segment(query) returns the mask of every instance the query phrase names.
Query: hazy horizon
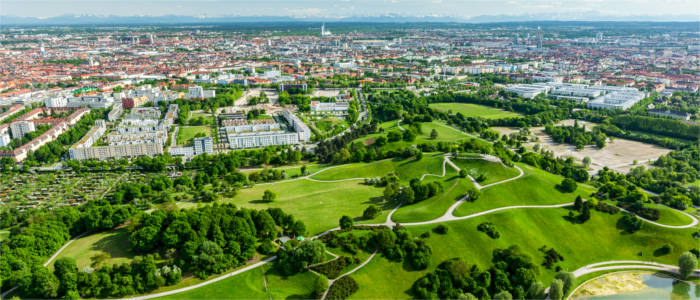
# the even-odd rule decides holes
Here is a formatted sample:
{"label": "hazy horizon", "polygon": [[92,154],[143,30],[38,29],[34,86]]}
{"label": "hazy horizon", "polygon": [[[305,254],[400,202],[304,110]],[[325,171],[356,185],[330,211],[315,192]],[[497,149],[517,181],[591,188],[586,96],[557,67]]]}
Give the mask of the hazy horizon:
{"label": "hazy horizon", "polygon": [[683,16],[700,16],[700,1],[682,0],[639,1],[625,0],[606,1],[602,0],[557,1],[537,0],[513,0],[499,1],[477,0],[343,0],[336,1],[308,0],[289,1],[277,0],[250,1],[246,0],[124,0],[117,1],[107,0],[80,0],[76,1],[62,0],[3,0],[0,15],[19,17],[48,18],[66,15],[141,16],[156,16],[176,15],[200,17],[239,17],[270,16],[304,18],[335,18],[392,15],[416,17],[448,17],[464,19],[481,16],[506,15],[550,15],[554,18],[561,15],[563,19],[579,16],[625,17],[636,16],[664,17]]}

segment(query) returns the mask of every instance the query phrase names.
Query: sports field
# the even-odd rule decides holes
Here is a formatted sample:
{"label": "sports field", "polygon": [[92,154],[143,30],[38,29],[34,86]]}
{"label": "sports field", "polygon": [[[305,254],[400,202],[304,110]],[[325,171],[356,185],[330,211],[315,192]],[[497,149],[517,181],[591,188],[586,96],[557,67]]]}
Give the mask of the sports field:
{"label": "sports field", "polygon": [[451,110],[453,114],[460,113],[466,117],[478,117],[486,119],[494,119],[516,117],[520,116],[519,114],[491,107],[467,103],[433,103],[428,106],[446,112]]}

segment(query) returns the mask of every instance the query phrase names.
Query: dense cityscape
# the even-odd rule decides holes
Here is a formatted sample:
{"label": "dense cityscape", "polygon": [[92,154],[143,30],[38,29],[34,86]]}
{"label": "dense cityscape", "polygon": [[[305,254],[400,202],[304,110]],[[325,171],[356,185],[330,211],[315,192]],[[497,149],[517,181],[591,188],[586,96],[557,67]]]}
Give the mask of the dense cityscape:
{"label": "dense cityscape", "polygon": [[2,298],[261,299],[286,298],[321,299],[558,299],[700,299],[700,91],[700,22],[587,22],[545,21],[486,23],[438,23],[295,22],[51,26],[0,23],[0,274]]}

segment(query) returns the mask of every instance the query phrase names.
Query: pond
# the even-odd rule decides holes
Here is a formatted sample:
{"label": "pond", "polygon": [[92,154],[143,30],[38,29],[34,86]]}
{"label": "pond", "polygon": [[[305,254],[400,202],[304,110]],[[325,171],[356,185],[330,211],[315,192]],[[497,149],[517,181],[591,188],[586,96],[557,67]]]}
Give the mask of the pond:
{"label": "pond", "polygon": [[631,271],[627,272],[618,272],[604,275],[590,281],[578,289],[571,299],[602,300],[655,299],[700,299],[700,284],[689,282],[679,281],[664,274],[638,271]]}

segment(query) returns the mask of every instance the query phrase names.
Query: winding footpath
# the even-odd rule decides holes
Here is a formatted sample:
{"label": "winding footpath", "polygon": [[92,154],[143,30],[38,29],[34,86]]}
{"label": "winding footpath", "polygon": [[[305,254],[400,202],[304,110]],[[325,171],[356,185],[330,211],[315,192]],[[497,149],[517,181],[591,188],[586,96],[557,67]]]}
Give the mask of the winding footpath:
{"label": "winding footpath", "polygon": [[[501,207],[464,216],[455,216],[454,211],[468,199],[466,195],[449,207],[443,215],[435,219],[421,222],[401,223],[402,226],[416,226],[433,224],[468,219],[507,210],[518,209],[545,208],[559,208],[573,205],[573,202],[553,205],[525,205]],[[640,261],[610,261],[591,264],[582,267],[573,272],[576,277],[599,271],[633,269],[642,269],[659,270],[678,273],[678,267],[659,263]],[[153,294],[128,298],[125,299],[143,300],[172,295],[188,291],[208,285],[259,267],[275,260],[275,256],[266,259],[207,281],[194,285],[174,290]],[[322,169],[309,175],[292,179],[260,184],[267,185],[305,179],[318,182],[337,182],[355,180],[362,180],[366,178],[352,178],[336,180],[323,180],[313,179],[309,177],[343,165],[339,165]],[[693,220],[690,224],[677,226],[662,224],[648,220],[633,214],[644,221],[657,226],[673,229],[690,228],[696,226],[699,222],[697,218],[687,213],[680,211]],[[486,185],[479,185],[470,175],[470,179],[478,189],[482,189],[519,179],[524,175],[523,170],[516,165],[520,173],[514,177]],[[329,280],[329,287],[324,294],[322,299],[324,299],[333,283],[342,277],[350,275],[363,267],[373,259],[377,252],[375,251],[368,259],[350,271],[333,280]],[[443,157],[443,171],[441,175],[433,174],[422,174],[421,180],[428,176],[445,177],[447,164],[459,171],[459,167],[450,160],[450,155],[446,153]],[[398,224],[392,220],[393,214],[402,206],[400,204],[390,211],[385,222],[377,224],[359,224],[356,226],[383,226],[392,227]],[[82,234],[71,239],[56,252],[43,266],[48,266],[69,244],[86,234]],[[312,237],[314,239],[340,229],[336,227],[323,232]],[[0,295],[0,300],[17,288],[15,287]],[[491,156],[481,156],[482,159],[493,160]],[[700,275],[700,269],[694,271]]]}

